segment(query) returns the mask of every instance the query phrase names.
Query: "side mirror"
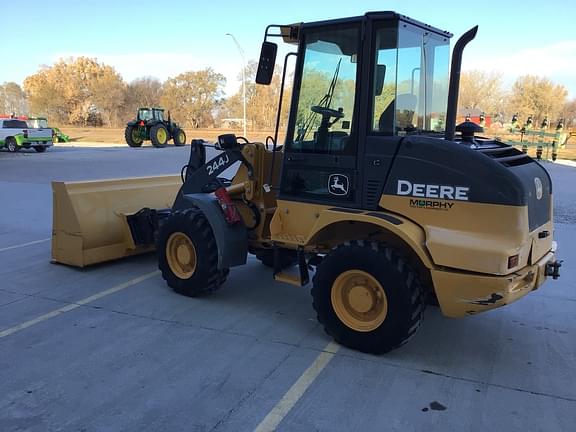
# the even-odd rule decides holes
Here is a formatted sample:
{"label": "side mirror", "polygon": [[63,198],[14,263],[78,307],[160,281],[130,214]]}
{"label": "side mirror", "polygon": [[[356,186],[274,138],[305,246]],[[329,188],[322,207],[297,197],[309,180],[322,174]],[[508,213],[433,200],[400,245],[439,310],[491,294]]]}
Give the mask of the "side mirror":
{"label": "side mirror", "polygon": [[256,78],[256,83],[259,84],[268,85],[271,83],[273,75],[277,52],[277,45],[271,42],[264,41],[262,45],[261,51]]}
{"label": "side mirror", "polygon": [[378,65],[376,66],[375,77],[375,95],[380,97],[381,93],[382,95],[385,78],[386,69],[386,65]]}

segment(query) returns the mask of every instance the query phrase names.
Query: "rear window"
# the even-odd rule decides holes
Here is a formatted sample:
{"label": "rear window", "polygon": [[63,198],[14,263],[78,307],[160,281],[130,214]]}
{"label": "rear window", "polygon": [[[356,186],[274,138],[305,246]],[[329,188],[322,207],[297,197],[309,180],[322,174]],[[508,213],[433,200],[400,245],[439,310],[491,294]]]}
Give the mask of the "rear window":
{"label": "rear window", "polygon": [[21,120],[5,120],[3,123],[3,128],[8,128],[25,129],[28,127],[26,122]]}

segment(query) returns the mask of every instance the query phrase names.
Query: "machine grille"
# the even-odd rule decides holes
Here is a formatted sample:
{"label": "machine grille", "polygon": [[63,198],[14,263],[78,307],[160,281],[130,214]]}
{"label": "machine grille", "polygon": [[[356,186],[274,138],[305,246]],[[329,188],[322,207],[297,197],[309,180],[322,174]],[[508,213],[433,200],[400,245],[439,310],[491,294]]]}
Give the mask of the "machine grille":
{"label": "machine grille", "polygon": [[377,180],[367,180],[364,198],[364,203],[367,208],[376,208],[380,200],[381,195],[383,186],[381,181]]}

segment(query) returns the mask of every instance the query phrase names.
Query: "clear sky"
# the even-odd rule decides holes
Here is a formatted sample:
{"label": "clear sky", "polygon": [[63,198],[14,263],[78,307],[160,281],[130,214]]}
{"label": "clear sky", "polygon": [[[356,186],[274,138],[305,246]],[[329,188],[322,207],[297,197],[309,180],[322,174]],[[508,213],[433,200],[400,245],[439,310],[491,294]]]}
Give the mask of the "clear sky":
{"label": "clear sky", "polygon": [[11,0],[0,0],[2,18],[0,50],[0,82],[13,81],[21,84],[25,77],[37,71],[41,65],[50,65],[60,58],[81,55],[93,57],[115,67],[127,81],[143,76],[155,76],[162,80],[188,70],[197,70],[210,66],[228,78],[227,93],[233,92],[240,84],[237,79],[242,60],[233,41],[226,33],[232,33],[245,51],[247,59],[257,59],[265,27],[269,24],[285,24],[361,15],[368,11],[392,10],[454,33],[453,41],[474,25],[479,24],[479,35],[466,49],[463,64],[464,69],[496,70],[502,72],[506,84],[511,84],[517,76],[530,73],[545,76],[567,87],[570,97],[576,97],[576,0],[523,1],[501,0],[474,1],[418,0],[407,1],[385,0],[296,0],[284,1],[198,0],[194,1],[102,0],[67,1],[61,0],[15,2]]}

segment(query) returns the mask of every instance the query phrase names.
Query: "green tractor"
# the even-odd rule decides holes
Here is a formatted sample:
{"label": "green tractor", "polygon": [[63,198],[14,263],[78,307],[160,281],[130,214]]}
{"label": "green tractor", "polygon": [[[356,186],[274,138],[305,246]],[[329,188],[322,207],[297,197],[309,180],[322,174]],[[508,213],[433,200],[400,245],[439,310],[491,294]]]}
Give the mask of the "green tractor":
{"label": "green tractor", "polygon": [[186,136],[184,130],[180,128],[178,124],[171,121],[169,113],[166,121],[164,117],[164,110],[160,108],[148,108],[144,107],[138,109],[137,118],[127,123],[125,131],[125,137],[127,144],[131,147],[140,147],[145,140],[150,140],[154,147],[164,147],[171,138],[176,146],[184,146],[186,142]]}

